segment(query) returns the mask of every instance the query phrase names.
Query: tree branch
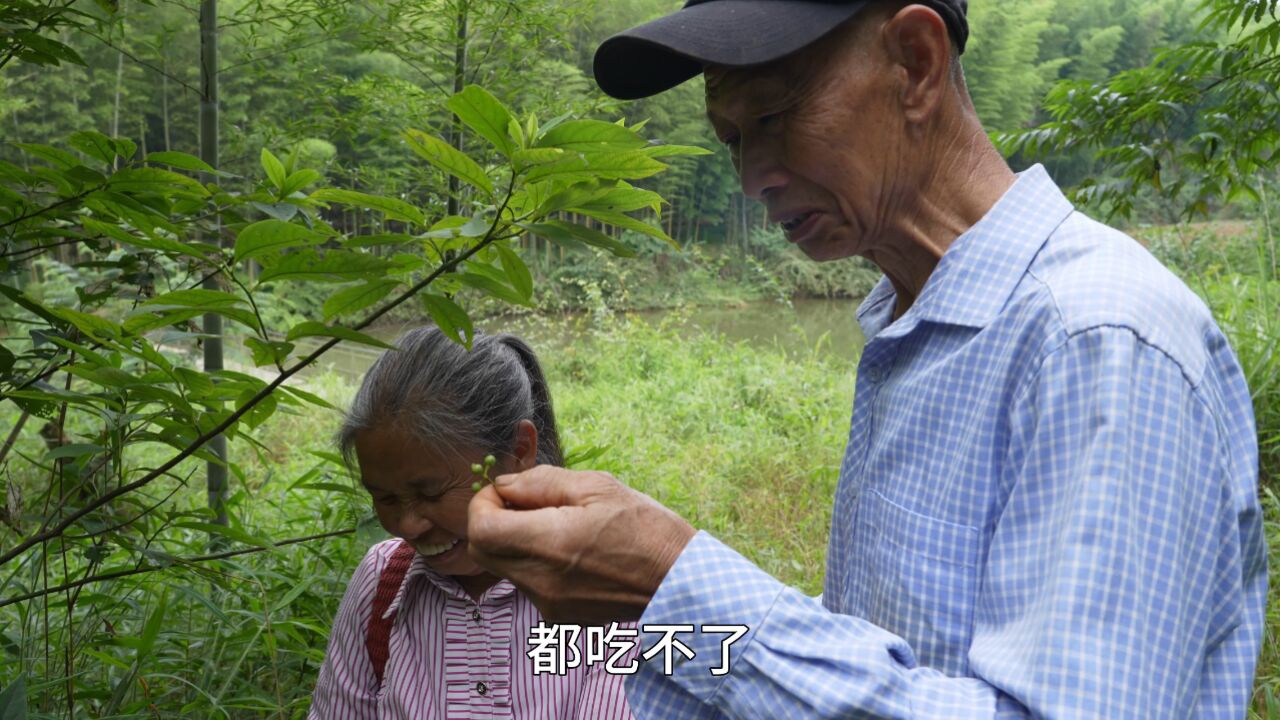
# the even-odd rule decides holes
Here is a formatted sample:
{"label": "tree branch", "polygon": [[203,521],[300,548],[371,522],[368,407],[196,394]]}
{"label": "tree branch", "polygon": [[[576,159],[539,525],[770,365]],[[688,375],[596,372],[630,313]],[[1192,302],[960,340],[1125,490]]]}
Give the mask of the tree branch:
{"label": "tree branch", "polygon": [[176,566],[183,566],[255,553],[305,542],[353,534],[355,527],[342,530],[279,541],[268,547],[256,547],[223,552],[188,558],[175,558],[171,564],[151,565],[85,577],[79,580],[7,598],[0,600],[0,608],[10,605],[77,588],[89,584],[167,569]]}
{"label": "tree branch", "polygon": [[92,193],[105,188],[108,184],[104,183],[82,191],[77,194],[63,199],[50,205],[43,207],[31,213],[26,213],[6,222],[0,224],[0,230],[24,221],[34,218],[58,208],[62,206],[77,202]]}

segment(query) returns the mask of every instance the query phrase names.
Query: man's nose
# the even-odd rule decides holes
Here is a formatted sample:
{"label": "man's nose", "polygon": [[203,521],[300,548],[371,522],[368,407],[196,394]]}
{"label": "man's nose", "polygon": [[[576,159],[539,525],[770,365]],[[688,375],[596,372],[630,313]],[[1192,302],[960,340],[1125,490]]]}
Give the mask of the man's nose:
{"label": "man's nose", "polygon": [[746,196],[758,201],[764,201],[767,195],[775,192],[785,186],[787,181],[787,172],[778,155],[775,141],[771,138],[762,138],[753,143],[741,142],[736,163],[743,191]]}

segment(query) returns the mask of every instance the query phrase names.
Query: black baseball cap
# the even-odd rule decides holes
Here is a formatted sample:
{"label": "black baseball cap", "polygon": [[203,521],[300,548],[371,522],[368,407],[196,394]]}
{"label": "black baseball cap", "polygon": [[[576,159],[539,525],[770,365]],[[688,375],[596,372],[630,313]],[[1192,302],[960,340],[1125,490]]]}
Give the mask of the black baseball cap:
{"label": "black baseball cap", "polygon": [[[734,67],[755,65],[776,60],[811,44],[876,0],[687,0],[679,11],[606,38],[594,54],[594,78],[604,92],[618,99],[636,99],[663,92],[701,73],[706,64]],[[967,0],[920,0],[922,4],[934,9],[943,18],[960,53],[968,37]]]}

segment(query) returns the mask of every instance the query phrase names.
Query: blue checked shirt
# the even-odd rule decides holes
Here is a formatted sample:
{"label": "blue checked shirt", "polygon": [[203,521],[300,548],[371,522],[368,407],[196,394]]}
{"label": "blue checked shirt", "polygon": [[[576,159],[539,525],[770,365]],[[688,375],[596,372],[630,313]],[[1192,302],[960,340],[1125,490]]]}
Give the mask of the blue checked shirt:
{"label": "blue checked shirt", "polygon": [[657,591],[640,624],[746,624],[750,632],[730,647],[730,673],[716,677],[723,633],[681,635],[696,655],[690,660],[677,653],[672,676],[652,660],[628,681],[628,697],[639,719],[731,718],[1244,718],[1262,632],[1267,583],[1261,513],[1256,495],[1257,441],[1249,393],[1231,349],[1203,303],[1135,241],[1074,211],[1041,167],[1030,168],[980,222],[953,242],[908,313],[893,321],[894,291],[883,279],[858,310],[867,343],[859,364],[850,436],[836,492],[824,592],[819,601],[786,587],[705,532],[694,537]]}

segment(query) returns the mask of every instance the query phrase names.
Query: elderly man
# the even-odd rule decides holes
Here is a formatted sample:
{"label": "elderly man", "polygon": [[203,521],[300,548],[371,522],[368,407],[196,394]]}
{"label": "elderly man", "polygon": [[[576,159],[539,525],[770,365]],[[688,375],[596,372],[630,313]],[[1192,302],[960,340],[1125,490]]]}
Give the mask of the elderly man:
{"label": "elderly man", "polygon": [[[679,12],[608,39],[596,53],[596,78],[607,92],[625,98],[654,94],[704,72],[708,117],[733,157],[745,193],[767,204],[769,215],[809,257],[821,261],[861,254],[886,275],[857,312],[868,341],[860,359],[850,436],[834,501],[825,590],[819,602],[785,586],[712,537],[606,475],[542,468],[499,479],[472,502],[469,533],[475,559],[524,588],[550,617],[575,623],[638,616],[642,625],[691,625],[702,630],[682,636],[695,657],[675,653],[670,675],[650,661],[629,681],[628,696],[640,718],[983,717],[1242,717],[1246,712],[1263,623],[1266,577],[1251,404],[1239,365],[1205,306],[1136,242],[1077,213],[1038,165],[1015,176],[990,144],[969,101],[958,59],[968,35],[964,0],[825,2],[691,0]],[[734,624],[749,628],[728,650],[729,673],[719,672],[723,635],[704,626]]]}

